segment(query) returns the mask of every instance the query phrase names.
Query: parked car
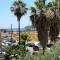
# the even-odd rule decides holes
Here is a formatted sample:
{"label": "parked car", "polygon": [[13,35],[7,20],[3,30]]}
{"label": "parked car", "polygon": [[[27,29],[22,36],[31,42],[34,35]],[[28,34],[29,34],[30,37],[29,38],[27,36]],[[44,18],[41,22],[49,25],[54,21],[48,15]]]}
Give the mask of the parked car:
{"label": "parked car", "polygon": [[33,55],[37,54],[39,50],[39,47],[37,46],[33,46]]}
{"label": "parked car", "polygon": [[0,55],[5,55],[5,49],[4,48],[0,48]]}
{"label": "parked car", "polygon": [[35,46],[38,46],[40,48],[38,49],[43,49],[43,48],[40,42],[35,42]]}
{"label": "parked car", "polygon": [[17,45],[16,41],[14,40],[12,40],[8,41],[12,44],[10,45]]}
{"label": "parked car", "polygon": [[33,43],[28,43],[27,42],[26,46],[32,47],[36,45]]}
{"label": "parked car", "polygon": [[11,45],[11,41],[10,43],[9,40],[2,40],[1,44],[4,46],[8,46]]}
{"label": "parked car", "polygon": [[2,40],[1,44],[4,46],[16,45],[17,45],[16,41],[14,40]]}
{"label": "parked car", "polygon": [[53,44],[47,44],[48,49],[49,48],[53,46]]}
{"label": "parked car", "polygon": [[26,43],[26,49],[32,54],[38,53],[39,49],[39,47],[32,43],[28,43],[27,45]]}

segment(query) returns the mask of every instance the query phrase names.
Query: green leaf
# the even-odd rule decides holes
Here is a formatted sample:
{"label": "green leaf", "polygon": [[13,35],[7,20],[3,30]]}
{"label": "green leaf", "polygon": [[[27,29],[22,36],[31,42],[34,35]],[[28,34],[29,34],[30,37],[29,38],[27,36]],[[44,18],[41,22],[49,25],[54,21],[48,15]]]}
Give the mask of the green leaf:
{"label": "green leaf", "polygon": [[36,9],[33,7],[31,7],[31,12],[36,12]]}

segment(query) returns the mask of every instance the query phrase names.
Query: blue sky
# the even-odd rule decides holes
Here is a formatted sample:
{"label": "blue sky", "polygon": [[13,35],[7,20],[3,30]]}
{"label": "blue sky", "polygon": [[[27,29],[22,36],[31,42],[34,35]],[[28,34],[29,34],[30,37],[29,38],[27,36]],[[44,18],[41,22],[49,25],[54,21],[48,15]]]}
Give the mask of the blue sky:
{"label": "blue sky", "polygon": [[[10,8],[15,0],[1,0],[0,3],[0,29],[3,28],[10,28],[11,23],[13,26],[13,28],[17,28],[18,26],[16,16],[14,16],[14,15],[10,10]],[[26,15],[25,13],[24,17],[23,15],[20,22],[20,27],[22,28],[26,26],[31,25],[30,18],[29,19],[30,13],[30,11],[28,11]],[[34,6],[34,1],[36,0],[24,0],[24,1],[27,5],[28,8],[32,6]],[[52,0],[49,0],[46,2],[50,1]]]}

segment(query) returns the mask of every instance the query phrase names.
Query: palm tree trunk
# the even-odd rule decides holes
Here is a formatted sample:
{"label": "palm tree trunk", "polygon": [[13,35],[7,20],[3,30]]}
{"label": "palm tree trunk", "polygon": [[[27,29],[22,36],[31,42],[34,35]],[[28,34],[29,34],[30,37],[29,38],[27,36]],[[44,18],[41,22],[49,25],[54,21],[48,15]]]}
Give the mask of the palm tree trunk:
{"label": "palm tree trunk", "polygon": [[20,20],[18,20],[18,29],[19,41],[19,46],[20,44]]}
{"label": "palm tree trunk", "polygon": [[38,20],[38,24],[37,22],[36,26],[38,34],[38,38],[43,48],[43,56],[45,51],[46,45],[48,42],[48,28],[46,18],[43,14]]}
{"label": "palm tree trunk", "polygon": [[48,30],[43,31],[39,30],[38,31],[38,38],[43,48],[43,56],[45,51],[46,45],[48,42]]}
{"label": "palm tree trunk", "polygon": [[13,39],[12,36],[13,33],[12,28],[12,23],[11,26],[11,41]]}
{"label": "palm tree trunk", "polygon": [[43,56],[45,52],[45,47],[43,47]]}

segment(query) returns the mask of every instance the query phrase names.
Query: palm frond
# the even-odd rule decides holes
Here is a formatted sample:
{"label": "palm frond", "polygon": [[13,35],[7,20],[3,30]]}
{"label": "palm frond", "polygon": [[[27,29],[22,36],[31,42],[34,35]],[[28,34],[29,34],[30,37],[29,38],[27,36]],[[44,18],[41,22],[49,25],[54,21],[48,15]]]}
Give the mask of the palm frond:
{"label": "palm frond", "polygon": [[13,13],[14,11],[14,15],[19,16],[20,16],[24,15],[27,11],[26,4],[21,0],[16,1],[18,0],[16,0],[13,4],[11,8],[10,8]]}
{"label": "palm frond", "polygon": [[41,2],[35,2],[36,7],[39,8],[43,8],[44,6],[45,5]]}
{"label": "palm frond", "polygon": [[33,7],[31,7],[31,12],[36,12],[36,9]]}
{"label": "palm frond", "polygon": [[52,2],[49,2],[47,6],[48,7],[52,7],[53,6]]}
{"label": "palm frond", "polygon": [[30,18],[30,22],[31,20],[33,27],[35,24],[35,20],[34,15],[31,15]]}

